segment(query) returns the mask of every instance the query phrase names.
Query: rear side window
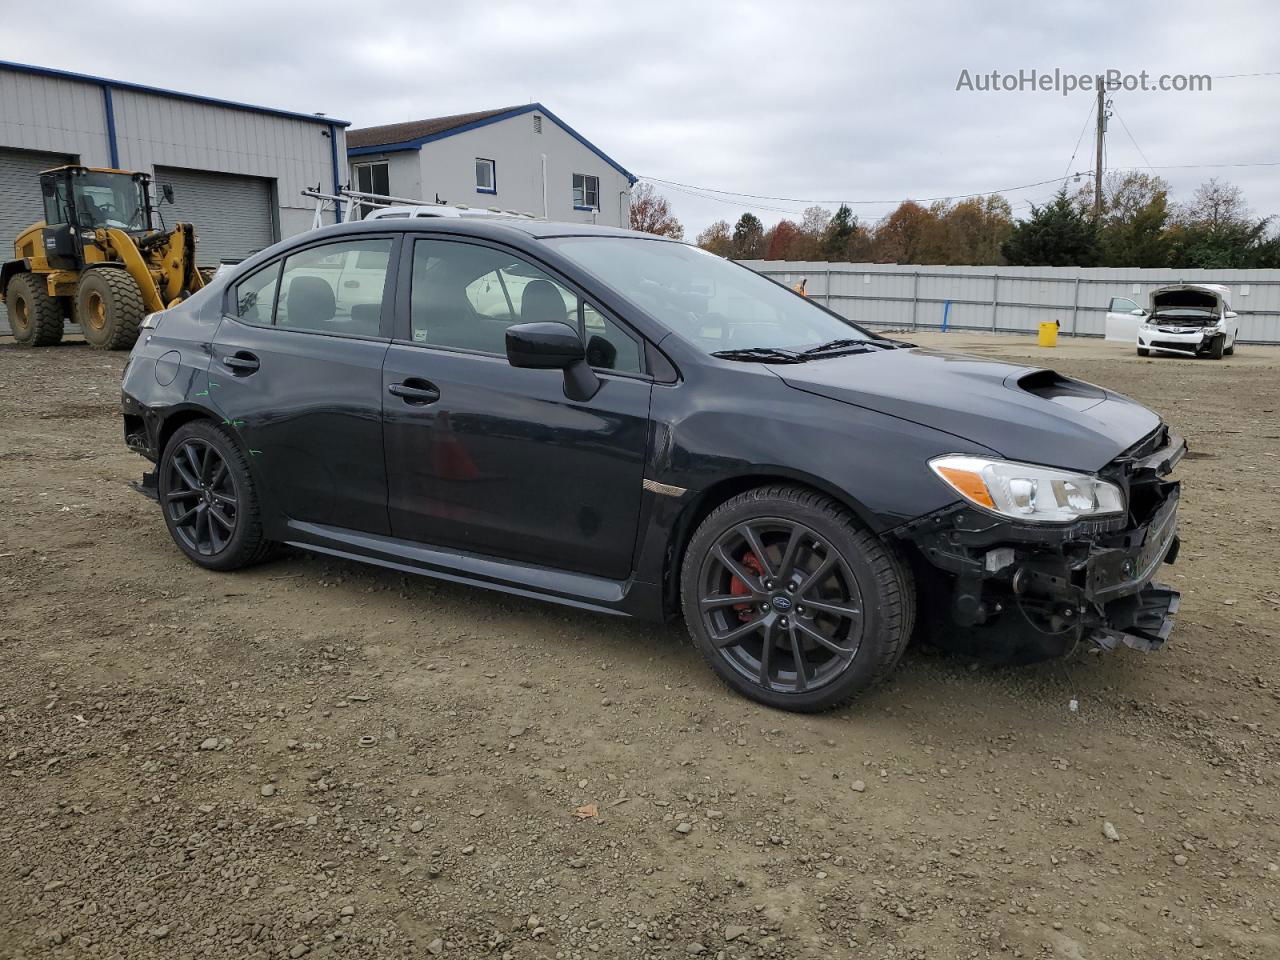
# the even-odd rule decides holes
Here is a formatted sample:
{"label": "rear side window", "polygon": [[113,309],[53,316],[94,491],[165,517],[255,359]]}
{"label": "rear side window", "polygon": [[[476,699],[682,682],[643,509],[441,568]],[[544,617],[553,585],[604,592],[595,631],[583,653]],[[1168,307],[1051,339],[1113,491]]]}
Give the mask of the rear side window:
{"label": "rear side window", "polygon": [[237,285],[235,292],[236,316],[244,322],[295,330],[374,337],[380,334],[383,297],[393,241],[388,238],[342,241],[304,249],[251,275]]}

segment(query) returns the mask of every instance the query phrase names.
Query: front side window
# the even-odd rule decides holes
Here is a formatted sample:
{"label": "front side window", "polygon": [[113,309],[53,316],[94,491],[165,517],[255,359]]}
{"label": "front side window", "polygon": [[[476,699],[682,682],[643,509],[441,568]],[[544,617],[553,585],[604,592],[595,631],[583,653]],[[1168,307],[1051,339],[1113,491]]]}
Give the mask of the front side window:
{"label": "front side window", "polygon": [[496,193],[496,175],[495,162],[490,159],[476,158],[475,162],[476,176],[476,186],[477,192],[486,193]]}
{"label": "front side window", "polygon": [[588,362],[601,369],[638,373],[642,372],[640,343],[543,270],[504,251],[478,245],[442,240],[419,240],[414,247],[411,299],[411,337],[417,343],[505,356],[505,331],[514,323],[558,321],[575,327],[586,345]]}
{"label": "front side window", "polygon": [[870,339],[870,335],[853,324],[835,316],[810,301],[744,267],[687,244],[624,237],[578,236],[546,240],[558,251],[671,330],[707,352],[756,348],[804,349],[839,339]]}
{"label": "front side window", "polygon": [[1109,312],[1116,313],[1130,313],[1139,307],[1132,299],[1115,297],[1110,300]]}
{"label": "front side window", "polygon": [[244,322],[295,330],[373,337],[380,334],[383,297],[393,240],[380,238],[336,242],[302,250],[256,272],[240,282],[235,289],[236,317]]}
{"label": "front side window", "polygon": [[575,208],[586,210],[599,210],[599,178],[596,176],[580,174],[573,174],[573,196]]}

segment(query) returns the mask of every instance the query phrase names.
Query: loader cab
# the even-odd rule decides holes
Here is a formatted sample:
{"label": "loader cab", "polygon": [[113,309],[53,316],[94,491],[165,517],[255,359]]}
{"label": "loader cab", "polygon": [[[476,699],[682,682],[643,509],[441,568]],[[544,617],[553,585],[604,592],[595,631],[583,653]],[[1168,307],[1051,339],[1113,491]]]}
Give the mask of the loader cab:
{"label": "loader cab", "polygon": [[93,169],[81,166],[64,166],[40,173],[40,181],[45,214],[44,247],[50,266],[56,269],[77,269],[83,266],[83,233],[101,229],[118,229],[135,236],[150,232],[153,214],[148,188],[150,179],[146,174],[113,170]]}

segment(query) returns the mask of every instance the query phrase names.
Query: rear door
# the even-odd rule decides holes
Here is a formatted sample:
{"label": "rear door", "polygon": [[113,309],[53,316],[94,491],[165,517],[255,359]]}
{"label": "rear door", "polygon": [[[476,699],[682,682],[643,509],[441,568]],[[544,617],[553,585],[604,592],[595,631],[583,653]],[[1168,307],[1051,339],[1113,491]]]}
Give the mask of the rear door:
{"label": "rear door", "polygon": [[[578,292],[518,254],[496,246],[453,240],[419,239],[402,256],[402,298],[395,339],[385,359],[383,394],[391,526],[395,537],[619,580],[629,575],[636,536],[649,431],[650,378],[644,370],[642,340],[616,320],[593,308]],[[603,383],[598,393],[585,403],[566,399],[562,371],[511,368],[504,353],[505,327],[535,320],[575,324],[588,346],[588,357]]]}
{"label": "rear door", "polygon": [[[382,364],[388,348],[397,236],[362,236],[333,240],[294,250],[236,283],[214,340],[208,399],[244,441],[272,512],[290,519],[380,534],[390,532],[386,507],[387,486],[382,437]],[[344,287],[350,261],[361,261],[359,289]]]}

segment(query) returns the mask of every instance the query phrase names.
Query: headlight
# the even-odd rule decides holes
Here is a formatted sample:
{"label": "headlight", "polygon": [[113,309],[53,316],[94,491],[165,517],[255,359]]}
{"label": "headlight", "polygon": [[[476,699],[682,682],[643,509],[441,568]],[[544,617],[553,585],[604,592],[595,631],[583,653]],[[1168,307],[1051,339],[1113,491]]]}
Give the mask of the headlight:
{"label": "headlight", "polygon": [[1089,474],[1076,473],[1032,464],[954,454],[933,458],[929,463],[934,472],[967,501],[984,509],[1012,519],[1033,522],[1070,522],[1081,518],[1103,516],[1125,512],[1124,494],[1116,485]]}

